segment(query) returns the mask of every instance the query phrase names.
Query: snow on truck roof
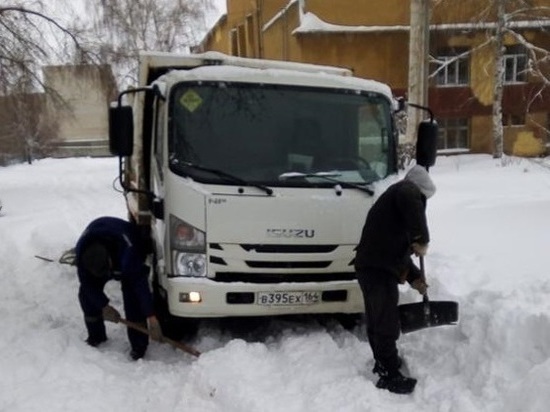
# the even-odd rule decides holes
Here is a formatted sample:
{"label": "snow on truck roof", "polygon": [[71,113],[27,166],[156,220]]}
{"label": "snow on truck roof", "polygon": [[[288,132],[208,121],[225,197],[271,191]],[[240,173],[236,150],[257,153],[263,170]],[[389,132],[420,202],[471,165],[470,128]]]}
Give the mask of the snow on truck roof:
{"label": "snow on truck roof", "polygon": [[139,57],[143,68],[151,68],[170,67],[175,69],[158,79],[171,83],[197,80],[208,81],[226,81],[319,87],[352,89],[353,90],[375,92],[385,95],[388,99],[393,100],[391,90],[387,84],[372,80],[354,77],[349,69],[328,66],[282,61],[254,59],[230,56],[217,52],[210,52],[188,55],[158,52],[142,52]]}
{"label": "snow on truck roof", "polygon": [[212,62],[211,64],[227,65],[262,69],[273,68],[312,72],[324,72],[344,76],[352,76],[352,71],[348,69],[339,67],[310,64],[275,60],[247,58],[227,55],[219,52],[209,51],[209,52],[193,54],[181,54],[166,52],[157,52],[145,51],[140,53],[140,61],[144,62],[150,67],[179,66],[196,66],[203,65],[207,62]]}

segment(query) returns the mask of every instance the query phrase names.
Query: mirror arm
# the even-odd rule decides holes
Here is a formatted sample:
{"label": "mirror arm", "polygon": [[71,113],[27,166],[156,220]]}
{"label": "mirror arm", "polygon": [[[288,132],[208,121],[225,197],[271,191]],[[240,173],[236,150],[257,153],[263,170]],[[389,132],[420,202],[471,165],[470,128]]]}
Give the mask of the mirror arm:
{"label": "mirror arm", "polygon": [[119,93],[117,101],[118,102],[118,106],[121,107],[122,105],[122,97],[127,94],[134,93],[151,91],[158,92],[158,87],[154,86],[153,87],[149,86],[145,87],[142,87],[138,88],[128,89]]}
{"label": "mirror arm", "polygon": [[430,122],[433,123],[434,121],[434,115],[432,110],[428,107],[423,106],[411,103],[407,103],[409,106],[428,112],[430,116]]}

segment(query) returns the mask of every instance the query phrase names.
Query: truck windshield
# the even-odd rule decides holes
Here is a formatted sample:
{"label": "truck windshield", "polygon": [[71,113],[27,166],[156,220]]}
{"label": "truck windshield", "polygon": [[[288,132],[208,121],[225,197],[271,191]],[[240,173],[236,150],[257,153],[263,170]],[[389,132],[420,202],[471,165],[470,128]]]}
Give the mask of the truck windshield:
{"label": "truck windshield", "polygon": [[[390,103],[385,96],[375,93],[362,93],[355,90],[337,90],[322,88],[218,82],[182,83],[175,87],[170,97],[169,134],[169,148],[170,169],[176,173],[187,175],[200,182],[222,184],[237,184],[212,173],[204,172],[200,167],[222,171],[250,183],[271,186],[334,186],[334,180],[360,185],[367,185],[392,173],[394,139]],[[326,179],[321,176],[328,173],[334,179]],[[201,166],[189,169],[185,164]]]}

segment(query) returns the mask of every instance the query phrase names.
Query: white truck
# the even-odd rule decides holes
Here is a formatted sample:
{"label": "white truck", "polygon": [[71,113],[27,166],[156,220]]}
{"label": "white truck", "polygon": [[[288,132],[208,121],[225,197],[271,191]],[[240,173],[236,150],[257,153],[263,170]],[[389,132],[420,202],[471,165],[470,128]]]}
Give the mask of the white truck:
{"label": "white truck", "polygon": [[[372,183],[397,172],[397,132],[393,118],[398,105],[387,85],[375,81],[356,78],[346,69],[297,63],[241,58],[209,52],[195,55],[143,53],[139,62],[139,87],[122,92],[110,109],[110,151],[120,157],[120,181],[125,191],[130,218],[140,224],[151,241],[153,261],[152,284],[166,332],[176,336],[187,320],[206,318],[308,314],[362,314],[363,300],[354,272],[354,251],[367,213],[373,201]],[[433,118],[420,126],[417,160],[430,166],[435,158],[436,125]]]}

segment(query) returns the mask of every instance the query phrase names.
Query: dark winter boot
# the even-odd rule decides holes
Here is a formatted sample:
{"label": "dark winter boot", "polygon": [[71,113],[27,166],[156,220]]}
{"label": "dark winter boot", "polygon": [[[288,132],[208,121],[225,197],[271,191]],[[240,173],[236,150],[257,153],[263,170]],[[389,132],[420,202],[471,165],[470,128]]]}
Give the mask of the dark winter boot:
{"label": "dark winter boot", "polygon": [[[374,367],[372,371],[374,374],[378,374],[380,376],[385,375],[389,374],[388,373],[386,369],[380,362],[376,361]],[[403,365],[403,360],[402,358],[398,356],[398,360],[397,369],[401,369]]]}
{"label": "dark winter boot", "polygon": [[[389,371],[380,363],[376,362],[373,373],[379,374],[380,378],[376,384],[376,388],[389,390],[390,392],[398,394],[407,394],[412,393],[415,387],[417,380],[413,378],[405,377],[399,370]],[[402,361],[400,357],[399,367],[402,365]]]}
{"label": "dark winter boot", "polygon": [[131,350],[130,355],[132,359],[136,361],[144,357],[145,353],[145,351],[139,350]]}
{"label": "dark winter boot", "polygon": [[131,348],[130,356],[132,359],[136,361],[144,357],[147,349],[147,347],[136,347],[138,346]]}
{"label": "dark winter boot", "polygon": [[90,336],[86,339],[86,343],[91,346],[94,347],[96,347],[107,340],[107,338],[104,334],[103,336]]}
{"label": "dark winter boot", "polygon": [[85,342],[92,347],[96,347],[107,340],[106,331],[104,323],[102,319],[98,317],[92,316],[85,316],[85,323],[88,333],[88,337]]}
{"label": "dark winter boot", "polygon": [[409,394],[413,392],[417,381],[416,379],[403,376],[400,372],[398,372],[390,376],[382,377],[377,381],[376,387],[380,389],[386,389],[393,393],[400,394]]}

